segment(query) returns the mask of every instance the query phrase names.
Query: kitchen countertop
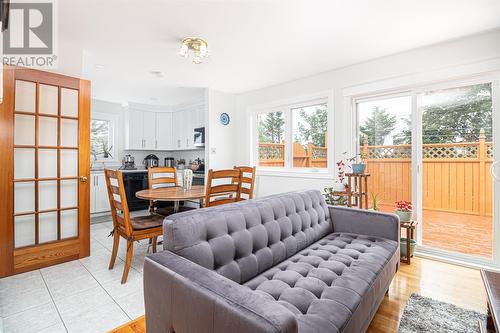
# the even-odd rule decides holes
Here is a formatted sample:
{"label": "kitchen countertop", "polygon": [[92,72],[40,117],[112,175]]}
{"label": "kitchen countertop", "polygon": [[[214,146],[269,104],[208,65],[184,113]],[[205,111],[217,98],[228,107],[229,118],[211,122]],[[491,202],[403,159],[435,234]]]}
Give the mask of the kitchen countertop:
{"label": "kitchen countertop", "polygon": [[[124,173],[144,172],[147,172],[147,169],[143,167],[138,167],[137,169],[133,170],[118,169],[120,168],[118,167],[110,167],[107,169],[117,170],[121,171]],[[100,173],[104,171],[104,168],[92,168],[94,169],[90,169],[90,173]],[[178,174],[179,173],[182,173],[183,170],[187,170],[185,169],[177,169]]]}

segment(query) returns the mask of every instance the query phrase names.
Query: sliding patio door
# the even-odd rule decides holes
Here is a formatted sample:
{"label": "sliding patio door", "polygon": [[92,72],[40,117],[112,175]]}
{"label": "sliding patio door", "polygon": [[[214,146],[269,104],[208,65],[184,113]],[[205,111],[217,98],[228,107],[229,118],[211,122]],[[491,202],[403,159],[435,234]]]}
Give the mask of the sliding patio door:
{"label": "sliding patio door", "polygon": [[419,197],[421,201],[420,220],[420,237],[422,246],[431,252],[450,257],[477,262],[493,262],[494,256],[495,223],[494,216],[494,189],[495,185],[490,171],[495,155],[494,151],[496,135],[494,131],[494,83],[487,82],[451,84],[435,89],[424,90],[417,93],[417,110],[420,121],[418,148],[422,173],[418,176],[421,183]]}
{"label": "sliding patio door", "polygon": [[[500,163],[495,163],[498,149],[500,117],[498,89],[498,82],[490,79],[480,81],[456,82],[416,89],[410,89],[402,93],[373,97],[368,96],[355,101],[358,136],[358,150],[364,155],[370,177],[369,182],[370,207],[376,206],[380,211],[395,212],[395,201],[411,201],[413,205],[413,218],[419,221],[417,236],[418,251],[451,259],[472,263],[500,266],[498,235],[498,216],[500,185]],[[492,172],[499,175],[496,182]]]}

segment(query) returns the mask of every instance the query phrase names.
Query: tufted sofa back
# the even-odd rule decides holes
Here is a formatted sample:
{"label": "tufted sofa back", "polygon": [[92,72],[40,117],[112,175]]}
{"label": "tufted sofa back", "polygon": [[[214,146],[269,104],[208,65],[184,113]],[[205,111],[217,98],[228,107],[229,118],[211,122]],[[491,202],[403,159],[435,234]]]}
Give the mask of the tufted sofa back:
{"label": "tufted sofa back", "polygon": [[195,210],[168,216],[164,222],[164,248],[188,259],[206,268],[216,271],[220,274],[238,283],[243,283],[295,254],[333,231],[328,209],[324,199],[318,190],[305,191],[288,193],[209,208]]}

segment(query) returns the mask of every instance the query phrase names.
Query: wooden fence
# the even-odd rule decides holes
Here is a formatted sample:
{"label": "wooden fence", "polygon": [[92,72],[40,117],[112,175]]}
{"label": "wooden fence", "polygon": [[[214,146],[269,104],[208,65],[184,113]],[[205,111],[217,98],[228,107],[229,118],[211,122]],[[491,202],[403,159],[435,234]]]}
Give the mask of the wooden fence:
{"label": "wooden fence", "polygon": [[[320,147],[309,144],[305,147],[298,142],[293,142],[293,167],[312,168],[327,168],[327,147]],[[285,143],[259,143],[259,166],[283,167],[285,164]]]}
{"label": "wooden fence", "polygon": [[[423,144],[423,168],[422,173],[423,209],[488,216],[492,215],[492,178],[489,172],[493,155],[493,147],[491,142],[485,142],[485,136],[481,135],[478,142],[470,142],[447,144]],[[369,179],[369,191],[373,194],[377,194],[381,204],[393,205],[397,200],[406,200],[411,201],[412,178],[411,169],[411,145],[375,146],[370,146],[366,143],[361,147],[366,157],[367,171],[372,175]]]}

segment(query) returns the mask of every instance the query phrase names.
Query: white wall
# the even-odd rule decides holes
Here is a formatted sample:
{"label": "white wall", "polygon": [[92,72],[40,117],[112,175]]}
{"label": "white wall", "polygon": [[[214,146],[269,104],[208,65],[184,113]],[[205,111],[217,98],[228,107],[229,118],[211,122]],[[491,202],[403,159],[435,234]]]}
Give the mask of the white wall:
{"label": "white wall", "polygon": [[[234,164],[238,159],[238,151],[239,149],[237,144],[238,140],[238,123],[235,118],[235,95],[224,93],[210,89],[207,91],[208,107],[208,131],[206,147],[208,151],[208,168],[217,169],[222,169],[233,168]],[[219,120],[220,114],[226,112],[230,117],[230,123],[226,126],[222,125]]]}
{"label": "white wall", "polygon": [[[218,142],[224,142],[225,153],[216,157],[212,162],[216,165],[249,164],[250,158],[250,137],[247,112],[249,107],[297,97],[327,90],[333,90],[334,99],[333,118],[334,122],[333,129],[334,150],[335,160],[340,160],[342,151],[352,151],[353,133],[352,115],[348,111],[344,94],[348,91],[355,92],[358,86],[363,86],[363,90],[394,89],[419,83],[423,84],[492,70],[500,70],[500,29],[491,32],[451,41],[385,57],[278,85],[237,95],[235,101],[237,111],[232,121],[237,123],[234,129],[214,135]],[[308,188],[316,188],[321,190],[332,183],[333,179],[315,179],[314,175],[309,177],[273,176],[258,175],[256,185],[256,195],[260,196],[283,192]],[[225,95],[223,105],[230,108],[232,98]]]}

